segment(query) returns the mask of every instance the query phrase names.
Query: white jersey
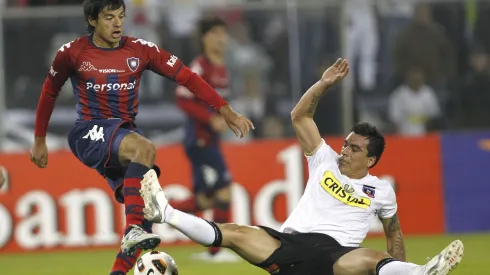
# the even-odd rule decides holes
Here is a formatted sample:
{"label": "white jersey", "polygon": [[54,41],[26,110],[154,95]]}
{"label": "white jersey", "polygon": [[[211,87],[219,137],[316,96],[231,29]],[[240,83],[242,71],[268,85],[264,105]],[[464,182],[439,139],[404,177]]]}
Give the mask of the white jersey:
{"label": "white jersey", "polygon": [[338,167],[338,155],[322,138],[323,143],[314,155],[307,157],[309,172],[309,177],[304,194],[296,207],[281,228],[281,232],[323,233],[332,237],[343,246],[358,247],[367,235],[374,215],[384,219],[390,218],[397,212],[397,205],[394,190],[388,182],[368,174],[363,179],[351,179],[341,174]]}

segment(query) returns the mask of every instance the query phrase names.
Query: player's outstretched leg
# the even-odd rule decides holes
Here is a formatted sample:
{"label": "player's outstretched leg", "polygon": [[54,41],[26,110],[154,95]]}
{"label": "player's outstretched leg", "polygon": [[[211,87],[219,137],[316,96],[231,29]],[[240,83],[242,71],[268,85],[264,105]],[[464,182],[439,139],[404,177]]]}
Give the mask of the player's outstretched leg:
{"label": "player's outstretched leg", "polygon": [[454,241],[425,265],[419,265],[412,263],[404,262],[393,259],[385,252],[377,251],[372,249],[362,248],[349,252],[340,258],[334,265],[334,275],[341,275],[373,274],[380,275],[447,275],[462,261],[464,247],[460,240]]}
{"label": "player's outstretched leg", "polygon": [[[226,186],[219,189],[215,191],[213,198],[213,209],[212,207],[213,215],[213,220],[215,223],[222,224],[231,223],[231,210],[230,206],[231,194],[231,183],[227,183]],[[208,250],[209,255],[211,255],[211,259],[216,262],[235,262],[239,260],[237,256],[231,253],[226,253],[229,251],[219,248],[221,247],[209,247]]]}
{"label": "player's outstretched leg", "polygon": [[123,253],[130,256],[135,254],[138,249],[153,249],[160,244],[160,236],[150,233],[143,229],[143,222],[144,218],[143,211],[144,203],[139,193],[141,186],[141,181],[153,166],[156,153],[156,147],[148,140],[139,134],[133,133],[128,135],[124,136],[119,146],[118,154],[120,163],[127,167],[122,190],[124,199],[126,219],[126,226],[123,239],[121,243],[121,249]]}
{"label": "player's outstretched leg", "polygon": [[253,226],[242,226],[234,224],[216,224],[202,219],[175,209],[169,204],[164,192],[161,188],[154,171],[150,170],[143,180],[141,194],[145,203],[145,218],[153,222],[160,223],[168,223],[194,241],[206,247],[215,246],[230,248],[236,253],[244,259],[253,264],[259,264],[264,262],[280,246],[280,242],[271,236],[261,228]]}

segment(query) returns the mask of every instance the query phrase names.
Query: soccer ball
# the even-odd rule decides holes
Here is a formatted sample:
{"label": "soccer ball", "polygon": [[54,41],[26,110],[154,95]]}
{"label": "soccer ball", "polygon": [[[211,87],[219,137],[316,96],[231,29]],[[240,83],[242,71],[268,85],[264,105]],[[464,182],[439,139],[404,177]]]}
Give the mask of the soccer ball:
{"label": "soccer ball", "polygon": [[173,258],[169,255],[163,252],[159,251],[152,251],[148,252],[138,259],[134,271],[134,275],[178,275],[178,271],[177,266]]}

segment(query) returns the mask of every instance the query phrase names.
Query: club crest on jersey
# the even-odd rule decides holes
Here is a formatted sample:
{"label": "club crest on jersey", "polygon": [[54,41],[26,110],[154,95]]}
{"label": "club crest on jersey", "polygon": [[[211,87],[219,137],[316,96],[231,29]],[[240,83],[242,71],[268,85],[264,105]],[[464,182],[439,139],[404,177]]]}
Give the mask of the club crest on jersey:
{"label": "club crest on jersey", "polygon": [[139,65],[139,58],[131,57],[132,58],[127,58],[127,64],[129,68],[132,72],[134,72],[138,69]]}
{"label": "club crest on jersey", "polygon": [[366,185],[363,185],[363,192],[371,198],[375,198],[375,187],[370,186]]}

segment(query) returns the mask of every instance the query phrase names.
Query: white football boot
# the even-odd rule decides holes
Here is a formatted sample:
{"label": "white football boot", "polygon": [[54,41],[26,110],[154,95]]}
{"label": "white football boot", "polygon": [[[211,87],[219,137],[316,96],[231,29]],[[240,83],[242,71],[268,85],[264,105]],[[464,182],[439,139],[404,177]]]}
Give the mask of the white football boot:
{"label": "white football boot", "polygon": [[131,256],[134,255],[137,249],[149,250],[153,250],[160,244],[161,240],[159,236],[155,234],[147,232],[137,225],[131,225],[131,230],[126,234],[124,236],[121,243],[121,249],[123,253]]}
{"label": "white football boot", "polygon": [[144,201],[145,206],[143,210],[145,218],[151,222],[160,223],[165,223],[165,210],[169,203],[164,192],[161,187],[156,173],[152,168],[144,177],[141,183],[141,188],[140,193]]}
{"label": "white football boot", "polygon": [[459,240],[455,240],[448,246],[437,255],[428,262],[424,267],[424,271],[423,275],[447,275],[456,268],[461,261],[463,257],[464,252],[464,248],[463,243]]}

